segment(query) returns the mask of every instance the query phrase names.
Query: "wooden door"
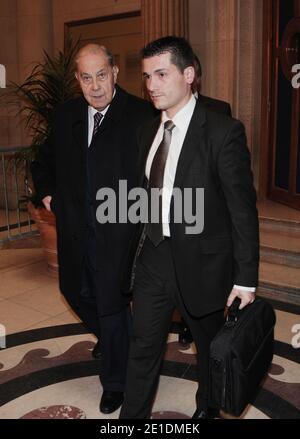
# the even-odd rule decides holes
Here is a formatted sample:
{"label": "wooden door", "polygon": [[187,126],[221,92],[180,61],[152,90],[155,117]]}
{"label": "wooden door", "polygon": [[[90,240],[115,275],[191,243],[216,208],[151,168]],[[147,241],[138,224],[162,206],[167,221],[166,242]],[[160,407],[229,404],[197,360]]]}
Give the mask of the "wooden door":
{"label": "wooden door", "polygon": [[272,23],[270,29],[271,33],[269,37],[270,47],[269,55],[270,59],[269,96],[266,109],[269,113],[269,123],[267,127],[262,126],[262,130],[268,128],[268,145],[269,149],[268,162],[261,165],[268,168],[268,198],[288,205],[294,208],[300,209],[300,80],[293,79],[297,72],[293,71],[300,63],[300,0],[272,0],[269,11]]}

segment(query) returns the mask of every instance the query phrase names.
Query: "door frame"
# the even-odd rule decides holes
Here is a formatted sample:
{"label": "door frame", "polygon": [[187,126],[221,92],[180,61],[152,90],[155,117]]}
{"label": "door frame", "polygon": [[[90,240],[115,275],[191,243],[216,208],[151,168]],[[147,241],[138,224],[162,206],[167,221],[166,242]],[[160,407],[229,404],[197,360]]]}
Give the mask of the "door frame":
{"label": "door frame", "polygon": [[123,13],[119,13],[111,15],[105,16],[96,17],[92,18],[77,20],[66,22],[64,24],[64,41],[66,42],[67,35],[69,31],[70,28],[75,27],[81,25],[93,24],[96,23],[109,21],[113,20],[117,20],[125,18],[129,18],[141,16],[141,10],[137,10],[135,11],[127,12]]}
{"label": "door frame", "polygon": [[[277,105],[277,97],[272,95],[274,82],[273,67],[273,44],[276,37],[274,33],[274,24],[273,19],[277,3],[272,0],[263,0],[263,58],[267,66],[262,73],[262,86],[261,117],[260,155],[259,166],[260,171],[259,175],[258,196],[259,200],[265,200],[270,198],[270,191],[272,190],[273,199],[296,209],[300,209],[300,195],[293,195],[285,190],[273,187],[271,190],[271,181],[275,164],[275,157],[272,150],[273,144],[273,140],[276,134],[276,125],[273,121],[271,115],[272,105]],[[290,177],[290,186],[294,185],[296,177],[296,150],[292,150],[290,162],[291,166]],[[299,95],[293,92],[293,100],[299,99]],[[294,123],[297,124],[296,115],[294,113]],[[293,137],[292,142],[297,143],[298,140]],[[284,55],[280,52],[280,56]]]}
{"label": "door frame", "polygon": [[273,0],[263,0],[263,34],[262,57],[268,67],[262,69],[262,83],[261,106],[260,153],[259,168],[260,170],[259,175],[258,198],[262,201],[267,199],[268,197],[269,182],[271,177],[269,162],[271,158],[270,137],[271,93],[272,89],[272,62],[273,22]]}

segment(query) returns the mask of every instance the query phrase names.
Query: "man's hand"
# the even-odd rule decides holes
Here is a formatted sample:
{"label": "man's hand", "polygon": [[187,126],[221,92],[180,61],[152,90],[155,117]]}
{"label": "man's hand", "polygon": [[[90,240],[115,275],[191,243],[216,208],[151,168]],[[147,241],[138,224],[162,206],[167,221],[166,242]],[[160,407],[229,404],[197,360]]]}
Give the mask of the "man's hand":
{"label": "man's hand", "polygon": [[255,299],[255,293],[242,290],[240,290],[237,288],[233,288],[228,298],[226,306],[227,304],[228,308],[232,303],[236,297],[237,297],[241,299],[241,303],[239,307],[239,310],[243,308],[247,305],[252,303]]}
{"label": "man's hand", "polygon": [[50,205],[52,198],[51,196],[47,196],[43,198],[42,201],[47,211],[51,212],[51,208]]}

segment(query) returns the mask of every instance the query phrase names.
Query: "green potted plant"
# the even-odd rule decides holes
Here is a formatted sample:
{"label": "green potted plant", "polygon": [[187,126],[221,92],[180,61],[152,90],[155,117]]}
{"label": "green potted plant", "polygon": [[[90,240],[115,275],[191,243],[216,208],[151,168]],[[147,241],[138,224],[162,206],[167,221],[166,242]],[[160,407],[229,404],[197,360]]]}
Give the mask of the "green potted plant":
{"label": "green potted plant", "polygon": [[26,201],[28,210],[31,217],[35,222],[39,230],[49,270],[56,273],[58,268],[57,255],[55,215],[46,210],[40,200],[38,200],[32,189],[30,173],[30,164],[36,156],[40,145],[44,143],[49,135],[51,128],[51,115],[54,108],[59,104],[67,101],[77,96],[79,92],[74,69],[74,57],[80,45],[79,39],[74,45],[69,36],[66,41],[64,52],[60,52],[52,57],[48,53],[44,51],[43,61],[36,64],[31,73],[22,84],[10,83],[8,94],[11,103],[12,98],[22,103],[19,112],[31,137],[31,145],[20,153],[19,157],[23,164],[25,161],[28,165],[26,171],[26,177],[29,182],[30,197],[24,197],[22,201]]}

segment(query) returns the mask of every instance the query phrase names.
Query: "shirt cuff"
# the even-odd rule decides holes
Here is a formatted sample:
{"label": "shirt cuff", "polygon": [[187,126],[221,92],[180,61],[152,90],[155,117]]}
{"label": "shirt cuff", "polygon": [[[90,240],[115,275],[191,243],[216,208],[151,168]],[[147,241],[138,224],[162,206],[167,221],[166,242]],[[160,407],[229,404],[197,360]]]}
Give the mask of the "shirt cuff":
{"label": "shirt cuff", "polygon": [[254,287],[247,287],[238,285],[234,285],[234,288],[239,289],[241,291],[247,292],[251,292],[255,293],[256,292],[256,288]]}

